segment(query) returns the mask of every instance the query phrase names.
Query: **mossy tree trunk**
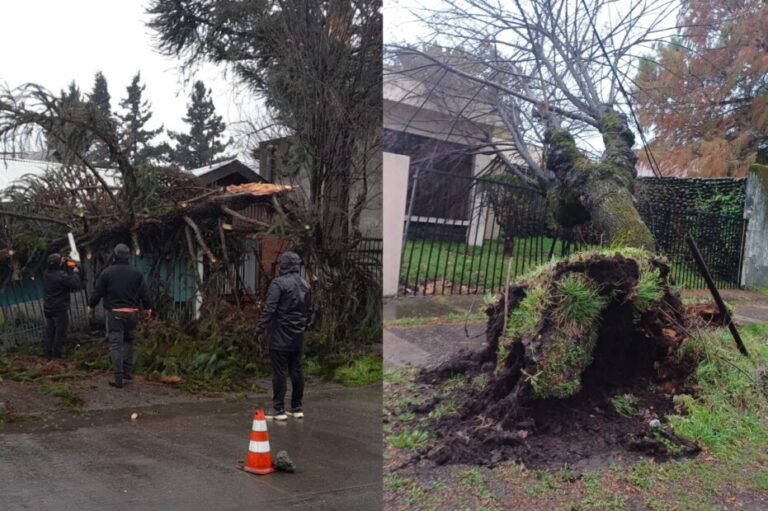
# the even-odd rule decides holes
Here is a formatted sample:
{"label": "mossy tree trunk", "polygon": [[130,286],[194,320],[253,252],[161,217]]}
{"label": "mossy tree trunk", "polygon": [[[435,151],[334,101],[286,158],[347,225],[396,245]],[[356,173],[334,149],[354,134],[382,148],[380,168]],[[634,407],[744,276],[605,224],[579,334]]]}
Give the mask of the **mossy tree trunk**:
{"label": "mossy tree trunk", "polygon": [[547,135],[549,149],[546,165],[558,178],[549,195],[556,221],[567,229],[590,220],[602,236],[604,242],[613,245],[629,246],[654,250],[655,244],[652,234],[641,218],[634,204],[633,197],[637,157],[632,150],[634,136],[630,129],[625,115],[605,106],[602,110],[599,128],[606,149],[600,162],[592,162],[579,151],[571,134],[560,128],[549,128]]}

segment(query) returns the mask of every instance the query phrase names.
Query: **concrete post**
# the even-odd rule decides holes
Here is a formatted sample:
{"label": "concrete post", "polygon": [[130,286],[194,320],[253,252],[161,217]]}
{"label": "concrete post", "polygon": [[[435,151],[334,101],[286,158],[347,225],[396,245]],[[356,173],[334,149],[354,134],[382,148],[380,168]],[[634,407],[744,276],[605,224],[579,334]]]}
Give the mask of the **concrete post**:
{"label": "concrete post", "polygon": [[[474,185],[469,193],[470,204],[470,224],[467,233],[467,244],[477,246],[483,246],[485,236],[487,205],[484,196],[476,191]],[[478,154],[473,157],[473,175],[475,176],[482,172],[491,163],[491,155]]]}
{"label": "concrete post", "polygon": [[405,217],[410,157],[386,152],[383,155],[383,213],[382,217],[383,245],[383,295],[391,296],[398,294],[400,268],[403,243],[403,233]]}
{"label": "concrete post", "polygon": [[748,220],[742,267],[742,280],[741,285],[745,287],[768,287],[768,165],[753,164],[750,169],[747,181],[745,206],[744,211],[744,218]]}

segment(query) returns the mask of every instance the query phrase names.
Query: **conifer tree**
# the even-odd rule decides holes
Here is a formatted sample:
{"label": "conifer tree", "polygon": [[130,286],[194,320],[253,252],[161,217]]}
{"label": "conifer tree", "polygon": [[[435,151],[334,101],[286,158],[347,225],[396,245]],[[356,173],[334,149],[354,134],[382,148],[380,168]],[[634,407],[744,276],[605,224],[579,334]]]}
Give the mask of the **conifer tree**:
{"label": "conifer tree", "polygon": [[152,140],[163,132],[163,127],[151,130],[145,127],[152,117],[151,106],[150,102],[142,97],[146,86],[140,83],[140,72],[137,72],[127,89],[127,96],[119,102],[123,112],[117,116],[121,125],[121,145],[128,156],[132,165],[143,165],[162,159],[164,151],[163,146],[152,144]]}
{"label": "conifer tree", "polygon": [[[88,97],[88,102],[97,108],[105,118],[112,119],[111,102],[110,104],[111,97],[108,90],[107,80],[101,71],[98,71],[95,76],[92,90]],[[103,142],[95,139],[89,150],[89,155],[93,164],[99,167],[107,167],[111,164],[110,159],[109,150]]]}
{"label": "conifer tree", "polygon": [[[56,161],[63,162],[70,161],[76,151],[85,153],[90,145],[88,141],[83,140],[81,146],[73,148],[68,147],[64,141],[70,139],[70,131],[76,128],[70,125],[62,123],[57,125],[52,126],[46,135],[46,139],[48,151],[48,157]],[[83,108],[84,103],[82,94],[74,79],[69,85],[67,90],[61,90],[60,94],[61,110],[71,112]]]}
{"label": "conifer tree", "polygon": [[206,88],[203,82],[198,80],[194,85],[186,115],[183,119],[189,126],[188,133],[169,132],[169,137],[177,143],[172,152],[172,161],[185,168],[192,169],[212,164],[223,159],[221,156],[230,142],[222,142],[221,138],[226,128],[221,116],[216,114],[211,94],[211,90]]}

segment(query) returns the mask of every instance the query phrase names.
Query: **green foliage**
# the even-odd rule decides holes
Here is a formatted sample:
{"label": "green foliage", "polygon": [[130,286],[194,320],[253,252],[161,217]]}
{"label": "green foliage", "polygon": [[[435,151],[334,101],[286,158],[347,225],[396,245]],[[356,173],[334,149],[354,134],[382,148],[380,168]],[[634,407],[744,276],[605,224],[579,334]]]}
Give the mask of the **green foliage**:
{"label": "green foliage", "polygon": [[268,354],[266,344],[257,341],[253,333],[256,316],[224,304],[210,306],[199,322],[190,329],[179,323],[170,323],[157,320],[143,324],[136,343],[136,369],[151,376],[182,376],[182,386],[192,390],[212,389],[225,390],[240,390],[247,387],[249,378],[269,373]]}
{"label": "green foliage", "polygon": [[517,339],[523,336],[533,335],[544,310],[549,304],[549,296],[546,288],[542,286],[538,286],[529,289],[526,295],[517,307],[510,312],[507,328],[507,338],[512,339]]}
{"label": "green foliage", "polygon": [[579,341],[575,337],[569,336],[548,344],[546,351],[539,355],[538,364],[539,371],[531,376],[530,383],[535,396],[542,399],[552,397],[563,398],[576,394],[581,388],[581,375],[592,360],[592,353],[597,341],[597,332],[593,331]]}
{"label": "green foliage", "polygon": [[43,386],[39,389],[41,393],[57,398],[61,407],[65,408],[78,410],[85,404],[82,398],[73,392],[68,384],[55,384],[51,383]]}
{"label": "green foliage", "polygon": [[489,377],[487,373],[481,373],[473,378],[471,383],[473,387],[479,390],[483,389],[487,384],[489,380]]}
{"label": "green foliage", "polygon": [[718,193],[706,198],[700,198],[697,205],[700,213],[718,213],[725,216],[741,219],[743,215],[745,195],[743,189],[735,190],[730,193]]}
{"label": "green foliage", "polygon": [[437,316],[413,316],[405,317],[393,320],[388,320],[384,322],[384,327],[400,327],[419,326],[434,323],[462,323],[469,322],[486,321],[487,317],[485,313],[481,311],[472,314],[464,313],[458,313],[452,312],[445,315]]}
{"label": "green foliage", "polygon": [[592,324],[607,303],[607,299],[602,297],[585,276],[576,274],[569,274],[557,283],[557,291],[552,297],[558,301],[559,315],[563,324],[573,324],[583,328]]}
{"label": "green foliage", "polygon": [[189,133],[169,132],[169,137],[177,143],[171,154],[171,161],[187,169],[191,169],[206,166],[222,159],[221,153],[225,151],[229,141],[224,143],[220,140],[226,128],[221,116],[216,114],[210,90],[206,88],[203,82],[199,80],[194,83],[186,115],[183,119],[189,126]]}
{"label": "green foliage", "polygon": [[407,368],[396,368],[398,369],[385,370],[383,373],[383,380],[394,385],[398,385],[403,384],[410,380],[411,376],[411,369]]}
{"label": "green foliage", "polygon": [[396,435],[392,435],[388,439],[389,444],[393,447],[401,449],[419,450],[427,446],[429,435],[427,431],[420,429],[412,429],[410,430],[406,430]]}
{"label": "green foliage", "polygon": [[428,418],[434,421],[436,421],[444,415],[456,412],[456,405],[452,402],[441,402],[436,405],[428,414]]}
{"label": "green foliage", "polygon": [[636,413],[637,409],[638,401],[637,397],[632,394],[624,394],[622,395],[617,395],[611,398],[611,403],[615,411],[620,415],[626,417],[631,417]]}
{"label": "green foliage", "polygon": [[322,366],[318,358],[314,357],[305,357],[303,367],[304,374],[308,376],[321,376],[324,374]]}
{"label": "green foliage", "polygon": [[463,489],[468,491],[480,498],[486,500],[495,498],[494,495],[490,489],[488,480],[485,474],[477,467],[470,467],[461,471],[458,475],[459,484]]}
{"label": "green foliage", "polygon": [[702,331],[683,348],[687,354],[697,356],[700,361],[694,376],[700,390],[698,397],[683,395],[675,397],[676,405],[684,414],[669,417],[676,434],[703,443],[715,455],[728,459],[747,450],[768,446],[768,434],[762,420],[768,409],[768,345],[764,342],[768,334],[768,325],[746,325],[740,329],[745,344],[750,353],[750,358],[741,356],[733,346],[733,341],[726,329],[710,332]]}
{"label": "green foliage", "polygon": [[335,370],[333,380],[350,387],[381,384],[383,376],[383,367],[381,357],[365,356],[356,360],[347,366],[339,367]]}
{"label": "green foliage", "polygon": [[148,164],[158,160],[162,155],[164,151],[163,147],[152,144],[152,140],[164,131],[162,127],[152,130],[145,128],[152,117],[151,104],[143,96],[146,86],[140,83],[140,71],[132,79],[131,83],[126,89],[126,97],[119,102],[123,112],[117,116],[121,125],[120,134],[121,146],[128,156],[132,165],[138,166]]}
{"label": "green foliage", "polygon": [[641,271],[640,277],[635,292],[635,305],[638,310],[642,312],[647,310],[661,299],[663,295],[663,291],[661,285],[661,278],[659,270],[655,268],[651,270]]}

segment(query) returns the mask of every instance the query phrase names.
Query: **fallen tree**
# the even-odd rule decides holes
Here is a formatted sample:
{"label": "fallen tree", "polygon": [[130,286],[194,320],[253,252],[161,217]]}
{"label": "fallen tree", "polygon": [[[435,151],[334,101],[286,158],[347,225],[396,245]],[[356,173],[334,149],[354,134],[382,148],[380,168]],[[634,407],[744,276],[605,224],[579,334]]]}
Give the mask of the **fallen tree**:
{"label": "fallen tree", "polygon": [[[418,380],[434,386],[458,376],[468,383],[454,397],[458,403],[455,413],[446,414],[436,422],[437,446],[426,455],[435,462],[491,464],[507,459],[538,460],[551,454],[556,460],[579,445],[575,439],[569,446],[568,437],[580,431],[592,443],[602,434],[613,439],[611,444],[648,451],[659,457],[697,453],[699,448],[663,427],[649,427],[650,420],[661,420],[673,407],[671,395],[689,390],[687,378],[698,362],[681,347],[690,336],[690,328],[700,325],[703,314],[708,322],[720,319],[713,307],[688,310],[671,284],[668,264],[651,253],[637,249],[581,253],[560,262],[541,267],[505,291],[488,309],[487,342],[482,350],[471,353],[462,352],[440,366],[420,372]],[[536,436],[553,432],[563,437],[563,453],[535,453]],[[638,409],[631,417],[620,417],[619,408],[605,409],[607,401],[628,396],[626,405]],[[440,398],[419,407],[417,412],[428,413],[440,402]]]}
{"label": "fallen tree", "polygon": [[[415,14],[430,33],[417,43],[388,44],[388,73],[404,105],[429,112],[440,112],[449,122],[431,124],[417,121],[415,115],[399,121],[418,130],[433,129],[432,138],[462,143],[465,154],[489,154],[495,161],[483,172],[504,174],[538,189],[548,198],[553,226],[567,231],[589,222],[607,244],[654,249],[654,239],[634,207],[633,194],[637,157],[632,148],[636,140],[625,115],[633,111],[624,84],[638,66],[636,54],[674,31],[665,24],[675,15],[676,4],[660,0],[636,3],[622,11],[616,4],[602,0],[566,0],[502,3],[486,0],[458,1],[438,10],[417,9]],[[412,165],[433,166],[432,162],[412,158]]]}

